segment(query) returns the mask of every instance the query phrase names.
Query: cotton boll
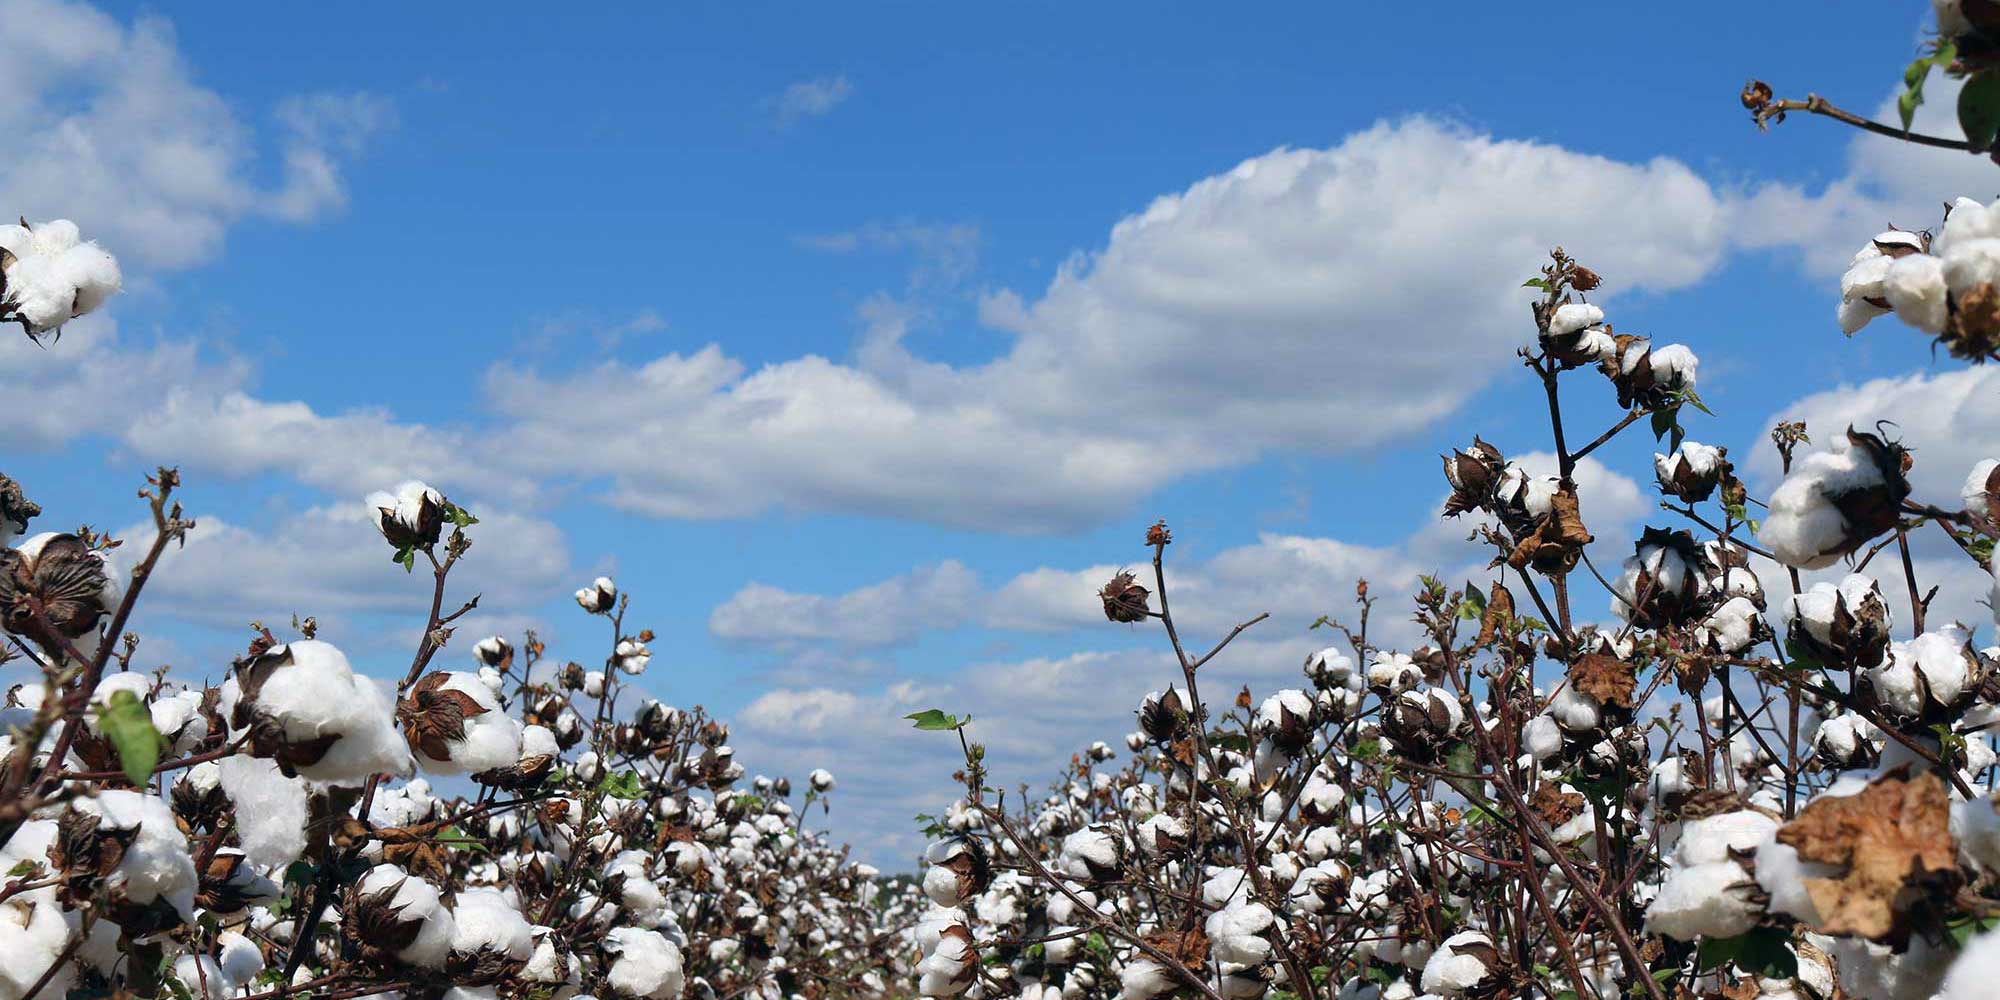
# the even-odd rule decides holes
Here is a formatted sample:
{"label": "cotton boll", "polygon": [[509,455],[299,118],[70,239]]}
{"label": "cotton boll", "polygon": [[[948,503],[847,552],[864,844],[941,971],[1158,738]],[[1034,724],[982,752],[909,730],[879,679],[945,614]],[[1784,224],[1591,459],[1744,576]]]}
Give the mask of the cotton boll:
{"label": "cotton boll", "polygon": [[1694,941],[1702,937],[1731,937],[1748,932],[1761,919],[1762,913],[1755,900],[1758,887],[1741,866],[1730,860],[1677,868],[1672,872],[1646,911],[1646,931],[1685,941]]}
{"label": "cotton boll", "polygon": [[413,966],[435,970],[442,969],[452,949],[456,926],[453,913],[443,905],[438,889],[426,880],[414,876],[394,864],[380,864],[364,875],[356,890],[360,897],[377,897],[376,905],[384,906],[393,916],[393,923],[399,928],[413,922],[420,923],[410,943],[394,952],[396,959]]}
{"label": "cotton boll", "polygon": [[1912,327],[1933,334],[1941,333],[1948,319],[1947,291],[1942,259],[1928,254],[1910,254],[1895,260],[1885,274],[1881,292],[1899,318]]}
{"label": "cotton boll", "polygon": [[284,776],[275,762],[267,759],[233,755],[214,762],[223,792],[234,803],[238,838],[250,863],[266,869],[281,868],[299,859],[305,848],[308,817],[307,791],[303,780]]}
{"label": "cotton boll", "polygon": [[[452,672],[428,675],[413,686],[398,712],[416,759],[426,772],[444,775],[481,772],[515,765],[522,757],[521,725],[503,710],[491,689],[472,674]],[[458,733],[450,732],[455,721]]]}
{"label": "cotton boll", "polygon": [[809,773],[808,777],[809,785],[812,791],[822,794],[826,794],[834,789],[836,785],[835,776],[824,768],[816,768]]}
{"label": "cotton boll", "polygon": [[606,981],[619,995],[650,1000],[669,1000],[681,996],[684,978],[681,952],[672,943],[655,931],[632,927],[619,927],[607,933],[603,948],[615,958],[606,974]]}
{"label": "cotton boll", "polygon": [[[80,928],[81,915],[60,905],[57,888],[51,886],[17,893],[0,904],[0,997],[21,997],[54,963]],[[49,849],[59,832],[54,820],[30,820],[19,827],[8,842],[0,847],[0,865],[9,870],[26,860],[46,864]],[[59,970],[45,990],[67,990],[74,979],[75,967],[67,964]]]}
{"label": "cotton boll", "polygon": [[368,495],[364,502],[370,517],[387,540],[399,549],[428,549],[439,540],[445,520],[447,502],[441,493],[421,481],[411,480],[398,485],[394,491],[377,491]]}
{"label": "cotton boll", "polygon": [[1950,967],[1945,979],[1943,991],[1937,995],[1936,1000],[1989,1000],[1993,995],[1996,983],[2000,983],[2000,933],[1989,932],[1975,937],[1964,947]]}
{"label": "cotton boll", "polygon": [[1977,674],[1977,665],[1969,648],[1966,633],[1953,628],[1946,628],[1925,633],[1912,640],[1892,643],[1889,657],[1868,673],[1877,696],[1887,710],[1911,717],[1919,715],[1930,705],[1949,706],[1957,701]]}
{"label": "cotton boll", "polygon": [[[255,717],[268,720],[263,732],[283,745],[265,748],[280,755],[300,775],[310,780],[355,785],[378,773],[409,774],[410,757],[396,729],[391,702],[373,681],[355,674],[342,651],[321,640],[302,640],[273,648],[250,663],[232,682],[238,699],[229,710],[233,727],[248,728]],[[316,758],[309,749],[328,736],[336,737]]]}
{"label": "cotton boll", "polygon": [[1395,694],[1412,689],[1422,681],[1422,671],[1409,654],[1387,651],[1377,653],[1367,672],[1368,683],[1373,687]]}
{"label": "cotton boll", "polygon": [[1814,453],[1798,463],[1769,499],[1769,510],[1756,535],[1782,564],[1801,569],[1820,569],[1834,564],[1849,548],[1849,525],[1834,501],[1834,497],[1884,484],[1880,471],[1852,448]]}
{"label": "cotton boll", "polygon": [[1567,336],[1602,323],[1604,316],[1603,310],[1598,306],[1588,303],[1566,303],[1557,307],[1549,322],[1549,333],[1553,336]]}
{"label": "cotton boll", "polygon": [[1479,988],[1491,974],[1499,956],[1489,937],[1482,932],[1470,931],[1456,934],[1446,939],[1424,963],[1421,980],[1422,988],[1428,993],[1447,998],[1457,998],[1466,996]]}
{"label": "cotton boll", "polygon": [[123,885],[128,900],[141,905],[164,898],[185,916],[191,915],[193,895],[197,881],[186,838],[177,825],[171,809],[163,799],[150,794],[119,790],[104,790],[92,798],[76,801],[75,809],[99,816],[98,829],[108,831],[132,831],[132,835],[110,880],[113,885]]}
{"label": "cotton boll", "polygon": [[1597,729],[1601,721],[1601,707],[1595,699],[1579,691],[1572,685],[1565,685],[1548,704],[1547,712],[1565,732],[1582,733]]}
{"label": "cotton boll", "polygon": [[6,268],[6,302],[36,334],[56,329],[71,319],[93,312],[121,288],[122,279],[116,260],[95,243],[82,241],[77,226],[65,218],[28,226],[16,225],[0,226],[0,244],[13,258]]}
{"label": "cotton boll", "polygon": [[1684,345],[1673,344],[1651,350],[1649,360],[1655,385],[1664,390],[1693,391],[1697,384],[1698,359],[1692,350]]}
{"label": "cotton boll", "polygon": [[1732,860],[1733,854],[1749,851],[1774,838],[1778,825],[1777,821],[1754,810],[1737,810],[1686,823],[1677,850],[1677,862],[1686,865],[1698,865]]}
{"label": "cotton boll", "polygon": [[533,954],[532,928],[515,905],[498,889],[476,888],[459,893],[452,911],[453,927],[450,949],[453,954],[469,956],[485,953],[502,956],[509,960],[525,963]]}

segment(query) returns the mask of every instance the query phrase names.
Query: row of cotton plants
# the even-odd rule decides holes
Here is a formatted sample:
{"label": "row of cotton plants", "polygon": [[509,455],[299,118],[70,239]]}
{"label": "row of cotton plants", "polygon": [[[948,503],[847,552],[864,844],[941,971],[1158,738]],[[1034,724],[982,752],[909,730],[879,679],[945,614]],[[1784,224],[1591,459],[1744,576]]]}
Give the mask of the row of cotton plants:
{"label": "row of cotton plants", "polygon": [[[914,716],[919,728],[956,731],[964,792],[934,823],[916,987],[930,998],[1450,1000],[1497,997],[1959,1000],[2000,996],[2000,819],[1991,736],[2000,719],[2000,649],[1981,642],[1999,598],[2000,461],[1951,470],[1957,495],[1915,496],[1908,474],[1924,458],[1899,444],[1892,428],[1774,426],[1769,437],[1783,480],[1756,496],[1725,449],[1685,438],[1682,422],[1702,407],[1694,350],[1616,331],[1589,295],[1603,279],[1558,249],[1536,278],[1525,374],[1546,388],[1548,439],[1514,446],[1554,452],[1555,475],[1537,475],[1482,438],[1442,459],[1450,496],[1443,513],[1492,552],[1488,582],[1457,588],[1427,577],[1414,595],[1355,592],[1353,608],[1321,622],[1341,641],[1309,656],[1293,685],[1268,692],[1203,690],[1213,664],[1257,617],[1201,646],[1174,622],[1165,523],[1146,531],[1150,568],[1113,577],[1099,595],[1110,622],[1158,624],[1173,656],[1122,742],[1093,744],[1037,796],[1003,793],[1019,776],[991,776],[975,729],[942,711]],[[1983,300],[2000,282],[2000,205],[1956,201],[1937,236],[1892,230],[1866,243],[1842,283],[1839,319],[1848,329],[1891,312],[1974,363],[1990,360]],[[1634,427],[1661,439],[1650,473],[1660,506],[1621,565],[1594,565],[1577,464]],[[1972,620],[1941,620],[1938,581],[1919,574],[1913,544],[1962,561],[1977,584]],[[1399,651],[1374,642],[1383,613],[1415,618],[1422,644]],[[1583,427],[1593,396],[1605,422]]]}
{"label": "row of cotton plants", "polygon": [[[536,637],[453,637],[470,605],[446,607],[446,583],[474,543],[476,517],[419,481],[366,499],[401,573],[422,567],[435,581],[435,597],[406,673],[380,680],[363,675],[310,618],[282,635],[266,628],[214,677],[146,667],[147,647],[128,626],[163,552],[197,529],[174,500],[180,477],[162,468],[143,490],[157,536],[126,574],[107,555],[120,542],[92,531],[33,533],[47,516],[16,482],[0,475],[0,660],[28,679],[7,689],[0,728],[0,997],[337,998],[821,998],[884,995],[911,973],[919,892],[890,885],[804,821],[835,789],[831,773],[812,767],[799,781],[745,775],[723,722],[646,697],[634,685],[650,666],[652,633],[626,626],[630,597],[603,577],[576,592],[577,616],[601,623],[602,649],[561,661]],[[0,317],[39,339],[98,307],[120,284],[116,260],[64,220],[0,228]]]}

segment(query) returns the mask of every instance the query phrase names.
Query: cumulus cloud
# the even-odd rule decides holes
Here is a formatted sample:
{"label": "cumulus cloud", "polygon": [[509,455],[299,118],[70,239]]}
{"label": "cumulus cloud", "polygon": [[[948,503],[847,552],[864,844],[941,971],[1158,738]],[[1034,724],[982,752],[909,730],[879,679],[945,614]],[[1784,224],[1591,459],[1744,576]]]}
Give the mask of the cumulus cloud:
{"label": "cumulus cloud", "polygon": [[564,376],[503,366],[488,383],[518,457],[538,469],[611,482],[607,500],[630,510],[671,517],[737,517],[775,508],[856,512],[1002,531],[1062,531],[1106,516],[1160,485],[1191,473],[1239,464],[1280,447],[1332,453],[1371,446],[1418,429],[1452,410],[1509,361],[1509,348],[1532,333],[1520,279],[1559,241],[1592,262],[1622,290],[1681,288],[1708,273],[1727,251],[1723,198],[1685,166],[1666,159],[1627,164],[1539,143],[1500,140],[1428,118],[1412,118],[1363,130],[1330,149],[1273,151],[1162,199],[1116,225],[1102,248],[1069,260],[1037,299],[996,291],[981,306],[986,323],[1014,337],[1008,351],[988,363],[956,366],[909,355],[895,336],[874,337],[856,365],[813,355],[751,369],[716,344],[637,365],[607,364]]}
{"label": "cumulus cloud", "polygon": [[276,169],[261,164],[256,134],[221,95],[196,83],[167,21],[150,15],[125,24],[87,5],[59,0],[8,0],[0,5],[0,48],[9,54],[0,71],[0,90],[8,94],[0,119],[14,149],[36,151],[0,162],[0,200],[31,218],[68,215],[130,262],[161,268],[186,267],[214,257],[230,224],[253,215],[302,222],[345,203],[337,157],[352,154],[359,134],[388,120],[380,99],[351,95],[305,96],[279,109],[285,138]]}

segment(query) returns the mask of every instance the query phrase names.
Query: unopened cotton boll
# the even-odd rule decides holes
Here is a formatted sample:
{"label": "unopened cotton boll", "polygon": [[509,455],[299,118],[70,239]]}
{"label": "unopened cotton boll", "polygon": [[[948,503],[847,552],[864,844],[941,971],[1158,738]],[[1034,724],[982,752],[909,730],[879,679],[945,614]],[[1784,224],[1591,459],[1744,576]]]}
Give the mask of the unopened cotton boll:
{"label": "unopened cotton boll", "polygon": [[5,310],[26,323],[30,333],[37,334],[57,329],[70,320],[92,312],[122,288],[122,276],[115,258],[93,242],[83,241],[78,227],[68,219],[57,219],[41,223],[0,226],[0,250],[4,250]]}

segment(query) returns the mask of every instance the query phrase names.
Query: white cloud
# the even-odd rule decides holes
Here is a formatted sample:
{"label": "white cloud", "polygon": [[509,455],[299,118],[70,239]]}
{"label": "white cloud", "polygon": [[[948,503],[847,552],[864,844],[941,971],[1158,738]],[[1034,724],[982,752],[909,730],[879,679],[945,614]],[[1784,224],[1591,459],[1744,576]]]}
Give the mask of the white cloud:
{"label": "white cloud", "polygon": [[[267,527],[255,528],[210,515],[193,515],[198,523],[182,547],[170,546],[141,598],[141,627],[165,617],[204,626],[239,628],[256,619],[275,624],[310,615],[320,619],[326,639],[363,648],[379,645],[385,627],[406,634],[412,646],[429,606],[434,581],[429,571],[409,572],[391,562],[391,553],[358,501],[334,507],[313,508],[281,517]],[[568,548],[562,532],[549,522],[524,515],[488,511],[468,531],[475,544],[452,573],[447,611],[478,594],[484,618],[467,621],[468,635],[521,626],[520,608],[540,605],[562,592],[571,575]],[[127,566],[138,559],[155,537],[150,522],[125,530],[118,558]]]}
{"label": "white cloud", "polygon": [[1725,201],[1687,168],[1668,159],[1630,165],[1534,142],[1500,141],[1422,117],[1378,125],[1326,150],[1277,150],[1169,196],[1116,225],[1103,249],[1070,260],[1036,301],[1002,291],[986,298],[986,321],[1014,337],[1010,350],[987,364],[957,367],[909,355],[898,341],[900,315],[870,337],[858,365],[812,355],[751,370],[715,345],[638,365],[608,364],[567,376],[503,367],[491,376],[489,392],[510,419],[510,451],[534,469],[611,482],[610,502],[639,512],[678,517],[739,517],[774,508],[859,512],[1001,531],[1060,531],[1104,517],[1178,476],[1243,463],[1278,447],[1333,452],[1366,447],[1420,428],[1462,404],[1532,332],[1520,281],[1559,241],[1593,263],[1619,290],[1681,288],[1711,271],[1726,250]]}
{"label": "white cloud", "polygon": [[779,94],[769,100],[767,104],[781,126],[789,126],[803,119],[825,116],[850,97],[854,89],[847,77],[843,74],[817,77],[792,83]]}
{"label": "white cloud", "polygon": [[711,612],[708,626],[712,634],[725,639],[767,643],[827,642],[856,646],[887,645],[908,640],[924,627],[949,627],[965,620],[979,586],[972,572],[958,562],[949,561],[834,597],[797,593],[753,581]]}
{"label": "white cloud", "polygon": [[380,125],[386,119],[381,100],[352,95],[306,96],[279,109],[286,136],[275,182],[259,181],[257,137],[222,96],[196,83],[178,50],[170,23],[149,15],[126,25],[85,4],[51,0],[7,0],[0,4],[0,48],[8,57],[0,68],[0,91],[8,95],[0,119],[15,154],[0,164],[0,201],[29,218],[70,217],[128,261],[159,268],[187,267],[215,256],[231,223],[250,215],[304,221],[345,203],[335,156],[352,155],[356,124]]}

